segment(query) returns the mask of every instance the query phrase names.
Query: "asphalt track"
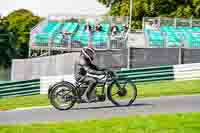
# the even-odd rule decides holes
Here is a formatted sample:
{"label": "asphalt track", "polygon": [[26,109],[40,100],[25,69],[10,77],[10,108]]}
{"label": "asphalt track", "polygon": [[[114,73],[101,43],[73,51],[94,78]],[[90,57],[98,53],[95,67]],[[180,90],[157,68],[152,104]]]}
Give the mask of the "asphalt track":
{"label": "asphalt track", "polygon": [[68,121],[80,120],[99,119],[104,119],[114,117],[121,117],[130,115],[145,114],[157,114],[157,113],[161,114],[166,113],[189,112],[200,112],[200,95],[195,95],[191,96],[172,96],[168,97],[150,98],[140,99],[136,100],[134,104],[132,106],[126,107],[117,107],[113,106],[110,102],[103,103],[89,104],[83,104],[77,105],[73,108],[71,110],[65,111],[59,111],[51,107],[38,108],[26,109],[17,110],[3,111],[0,112],[0,124],[16,124],[39,123]]}

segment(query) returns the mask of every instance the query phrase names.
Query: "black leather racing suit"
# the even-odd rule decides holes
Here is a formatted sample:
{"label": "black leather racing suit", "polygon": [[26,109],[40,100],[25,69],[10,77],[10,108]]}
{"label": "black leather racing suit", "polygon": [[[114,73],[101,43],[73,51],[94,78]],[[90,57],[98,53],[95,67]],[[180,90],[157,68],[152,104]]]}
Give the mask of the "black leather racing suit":
{"label": "black leather racing suit", "polygon": [[88,99],[91,99],[91,94],[93,91],[93,90],[97,84],[98,80],[98,78],[90,76],[93,75],[103,75],[105,74],[104,69],[102,69],[91,63],[89,60],[85,59],[84,58],[85,62],[85,64],[79,62],[81,61],[76,61],[75,63],[74,70],[75,80],[80,82],[87,83],[89,84],[87,89],[86,91]]}

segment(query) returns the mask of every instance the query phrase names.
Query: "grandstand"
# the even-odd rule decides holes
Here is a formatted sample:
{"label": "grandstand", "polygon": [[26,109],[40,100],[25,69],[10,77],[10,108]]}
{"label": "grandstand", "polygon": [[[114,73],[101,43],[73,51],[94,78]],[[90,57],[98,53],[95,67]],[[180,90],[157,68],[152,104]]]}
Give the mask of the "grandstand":
{"label": "grandstand", "polygon": [[[92,16],[72,16],[68,15],[67,17],[63,15],[53,15],[38,24],[37,26],[32,29],[31,33],[29,51],[29,55],[32,56],[36,52],[40,55],[46,53],[50,54],[55,51],[59,52],[78,51],[83,47],[87,46],[88,44],[92,44],[95,48],[100,49],[121,49],[127,47],[127,39],[129,30],[125,32],[125,28],[123,26],[128,24],[128,17],[122,17],[100,16],[96,17]],[[115,36],[111,36],[111,28],[114,23],[118,27],[119,31]],[[92,32],[85,32],[85,26],[88,21],[92,28]],[[95,31],[96,24],[100,24],[103,29],[100,31]]]}
{"label": "grandstand", "polygon": [[[118,19],[115,17],[100,17],[89,19],[87,16],[82,18],[74,16],[67,18],[55,18],[51,16],[50,18],[46,19],[40,23],[31,31],[30,48],[30,57],[32,57],[34,53],[40,53],[35,56],[46,54],[50,54],[50,52],[74,52],[72,53],[46,57],[21,60],[14,60],[12,64],[12,79],[22,80],[37,78],[43,76],[52,76],[66,74],[71,74],[73,71],[73,64],[76,58],[78,58],[80,48],[86,46],[91,42],[97,50],[98,48],[95,63],[101,66],[111,68],[114,66],[119,66],[123,68],[148,67],[153,66],[168,65],[194,63],[199,63],[200,59],[200,36],[200,20],[172,18],[144,18],[143,29],[142,31],[130,33],[128,31],[124,34],[122,25],[127,24],[128,20],[125,16]],[[90,21],[90,25],[94,28],[96,22],[101,24],[103,30],[100,32],[93,31],[91,35],[84,31],[86,22]],[[112,38],[111,29],[113,23],[117,25],[120,31],[119,34]],[[154,28],[152,22],[157,19],[159,23],[159,29]],[[68,31],[67,36],[63,37],[63,32]],[[129,39],[127,39],[127,35],[129,35]]]}
{"label": "grandstand", "polygon": [[[51,15],[46,19],[38,24],[31,32],[29,51],[29,55],[31,56],[35,53],[37,53],[36,56],[46,54],[50,55],[56,52],[60,53],[74,51],[79,51],[83,47],[88,46],[86,45],[91,44],[97,49],[120,49],[129,47],[154,48],[176,47],[195,48],[200,48],[200,20],[191,18],[154,18],[144,17],[143,22],[143,27],[144,37],[138,34],[140,33],[133,34],[133,36],[129,35],[129,30],[126,32],[123,26],[124,25],[128,24],[128,17],[96,16],[88,16],[66,15]],[[113,37],[111,34],[111,28],[114,23],[119,28],[119,33]],[[92,34],[84,31],[87,22],[89,22],[93,30]],[[94,31],[95,27],[99,22],[103,31]],[[153,26],[154,20],[158,20],[159,29],[155,29]],[[130,38],[128,43],[128,34]],[[67,34],[63,35],[64,34],[67,30]],[[135,40],[132,43],[131,40]],[[142,43],[145,42],[145,44]]]}
{"label": "grandstand", "polygon": [[[161,47],[159,48],[168,47],[177,47],[196,48],[200,48],[200,19],[184,18],[144,18],[143,21],[143,28],[145,35],[145,39],[148,44],[149,47]],[[158,21],[159,29],[157,29],[152,26],[155,21],[156,20]]]}

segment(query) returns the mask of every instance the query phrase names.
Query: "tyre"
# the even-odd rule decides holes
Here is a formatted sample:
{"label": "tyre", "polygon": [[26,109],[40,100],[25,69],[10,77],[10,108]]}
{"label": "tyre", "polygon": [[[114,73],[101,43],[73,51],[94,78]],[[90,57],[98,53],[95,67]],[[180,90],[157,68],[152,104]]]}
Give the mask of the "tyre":
{"label": "tyre", "polygon": [[75,92],[74,87],[71,83],[65,82],[61,82],[63,83],[58,83],[54,85],[51,92],[49,96],[50,100],[50,103],[57,109],[62,111],[63,110],[67,110],[72,108],[76,102],[76,92],[75,94],[74,90]]}
{"label": "tyre", "polygon": [[128,106],[132,104],[135,100],[137,96],[137,89],[135,84],[131,81],[126,81],[122,83],[117,83],[119,82],[115,81],[114,82],[113,81],[109,87],[108,86],[107,93],[108,99],[114,104],[117,106]]}

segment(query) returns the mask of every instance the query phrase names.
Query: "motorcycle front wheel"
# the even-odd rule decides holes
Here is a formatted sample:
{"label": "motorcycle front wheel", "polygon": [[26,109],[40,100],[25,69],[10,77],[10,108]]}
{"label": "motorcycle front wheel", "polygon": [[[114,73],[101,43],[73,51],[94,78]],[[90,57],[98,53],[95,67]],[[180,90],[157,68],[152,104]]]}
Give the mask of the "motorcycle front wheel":
{"label": "motorcycle front wheel", "polygon": [[131,81],[128,80],[124,82],[113,81],[109,87],[108,86],[107,93],[108,99],[114,104],[117,106],[128,106],[132,104],[135,100],[137,96],[137,89],[135,84]]}

